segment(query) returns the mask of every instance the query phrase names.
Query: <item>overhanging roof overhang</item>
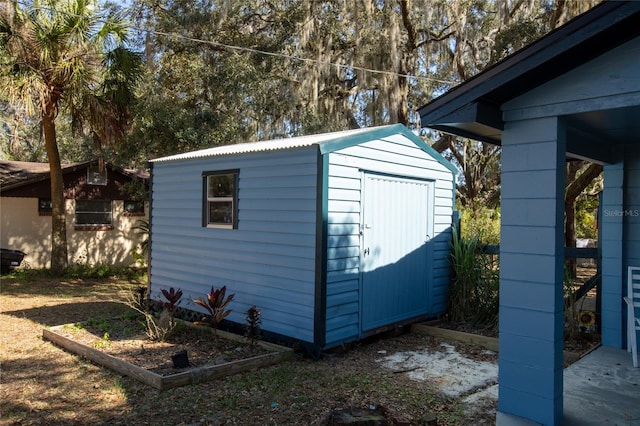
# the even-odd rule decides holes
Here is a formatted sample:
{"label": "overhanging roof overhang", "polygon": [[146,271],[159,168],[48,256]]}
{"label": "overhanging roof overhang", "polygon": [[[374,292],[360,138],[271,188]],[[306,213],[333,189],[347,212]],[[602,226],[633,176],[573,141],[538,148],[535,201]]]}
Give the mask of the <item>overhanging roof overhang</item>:
{"label": "overhanging roof overhang", "polygon": [[609,1],[600,4],[540,39],[450,90],[419,109],[422,126],[436,129],[453,134],[500,145],[503,123],[500,106],[510,100],[585,63],[640,34],[640,2],[629,2]]}

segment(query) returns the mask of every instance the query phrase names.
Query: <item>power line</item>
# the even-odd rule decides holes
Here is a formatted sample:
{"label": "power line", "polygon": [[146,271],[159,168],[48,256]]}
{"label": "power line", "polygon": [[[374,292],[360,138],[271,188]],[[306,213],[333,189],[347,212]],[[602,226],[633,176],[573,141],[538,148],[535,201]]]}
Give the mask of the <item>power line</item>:
{"label": "power line", "polygon": [[[338,68],[355,70],[377,74],[388,75],[412,79],[431,81],[444,84],[452,85],[456,82],[430,77],[399,73],[392,71],[379,70],[360,66],[335,63],[330,61],[325,61],[281,53],[265,51],[253,48],[227,44],[210,40],[206,40],[187,36],[177,33],[173,33],[139,27],[134,25],[128,25],[131,29],[142,32],[147,32],[156,35],[172,38],[180,39],[201,44],[206,44],[227,49],[241,51],[269,56],[276,57],[324,66],[333,66]],[[23,6],[30,7],[27,3],[19,1],[17,3]],[[51,7],[41,6],[39,8],[51,11]],[[69,16],[80,17],[80,15],[68,14]],[[131,8],[123,8],[125,12]]]}
{"label": "power line", "polygon": [[169,33],[156,30],[144,29],[134,26],[130,27],[140,32],[148,32],[152,34],[181,39],[197,43],[207,44],[228,49],[260,54],[268,56],[277,57],[320,65],[326,65],[333,66],[344,69],[350,69],[379,74],[426,80],[451,85],[455,82],[430,77],[399,73],[391,71],[378,70],[359,66],[334,63],[335,62],[317,60],[317,59],[304,58],[288,54],[265,51],[253,48],[227,44],[213,41],[200,39],[187,36],[176,33]]}

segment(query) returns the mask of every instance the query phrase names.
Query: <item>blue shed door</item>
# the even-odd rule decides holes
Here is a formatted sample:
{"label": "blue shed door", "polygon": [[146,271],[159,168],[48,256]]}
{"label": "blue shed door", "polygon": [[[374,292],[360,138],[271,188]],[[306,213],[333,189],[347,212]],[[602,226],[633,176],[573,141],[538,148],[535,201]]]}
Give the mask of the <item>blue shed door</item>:
{"label": "blue shed door", "polygon": [[366,332],[378,327],[422,315],[427,313],[429,304],[429,255],[433,213],[433,201],[434,193],[433,182],[369,173],[364,173],[362,240],[361,263],[362,267],[361,292],[361,331]]}

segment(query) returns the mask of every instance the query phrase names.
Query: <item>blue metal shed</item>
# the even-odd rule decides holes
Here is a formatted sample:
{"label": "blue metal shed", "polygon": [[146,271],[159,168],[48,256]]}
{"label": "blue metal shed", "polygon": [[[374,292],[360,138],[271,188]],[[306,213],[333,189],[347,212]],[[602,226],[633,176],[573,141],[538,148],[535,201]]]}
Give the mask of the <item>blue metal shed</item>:
{"label": "blue metal shed", "polygon": [[[152,160],[150,281],[152,297],[157,298],[161,289],[172,287],[183,289],[185,301],[206,294],[212,286],[225,286],[236,295],[229,320],[242,325],[247,311],[254,304],[262,311],[262,329],[274,335],[301,342],[317,350],[360,339],[395,325],[440,315],[445,311],[449,277],[448,259],[455,189],[455,167],[402,124],[381,127],[218,147]],[[197,304],[183,303],[184,308],[199,311]]]}

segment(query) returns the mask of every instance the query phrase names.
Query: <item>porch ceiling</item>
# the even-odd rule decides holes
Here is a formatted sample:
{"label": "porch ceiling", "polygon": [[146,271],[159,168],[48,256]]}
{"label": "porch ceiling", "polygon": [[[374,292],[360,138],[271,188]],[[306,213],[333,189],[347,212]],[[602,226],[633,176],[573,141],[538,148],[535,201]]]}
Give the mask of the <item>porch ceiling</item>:
{"label": "porch ceiling", "polygon": [[608,144],[619,144],[640,143],[640,105],[635,106],[574,114],[567,117],[572,127],[578,128],[587,133]]}

